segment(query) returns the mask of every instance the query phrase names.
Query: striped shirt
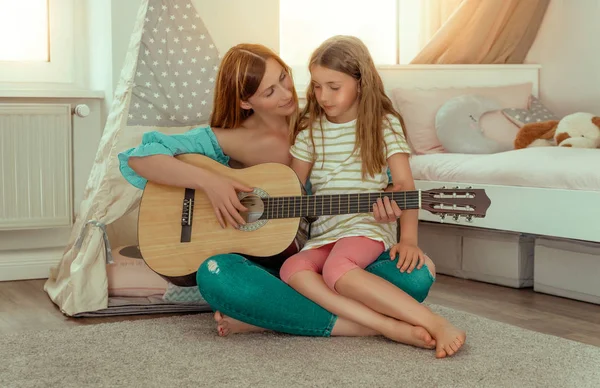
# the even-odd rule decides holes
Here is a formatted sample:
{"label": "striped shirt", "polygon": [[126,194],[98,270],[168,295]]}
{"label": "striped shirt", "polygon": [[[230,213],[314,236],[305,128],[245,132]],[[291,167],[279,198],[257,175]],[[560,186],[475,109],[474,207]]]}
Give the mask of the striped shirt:
{"label": "striped shirt", "polygon": [[[332,123],[323,117],[323,132],[317,122],[313,129],[314,150],[310,139],[309,130],[304,130],[299,133],[290,151],[293,157],[308,162],[314,162],[310,175],[313,194],[318,195],[341,194],[383,191],[389,183],[386,164],[379,173],[372,177],[367,174],[365,180],[362,179],[361,170],[362,164],[359,151],[353,153],[356,135],[356,120],[340,124]],[[358,214],[320,216],[311,226],[310,238],[302,250],[316,248],[334,242],[344,237],[359,236],[367,237],[384,243],[386,250],[396,243],[397,223],[376,223],[371,212]],[[410,149],[406,142],[399,120],[393,116],[388,115],[393,130],[392,132],[384,119],[384,135],[386,158],[398,153],[410,153]]]}

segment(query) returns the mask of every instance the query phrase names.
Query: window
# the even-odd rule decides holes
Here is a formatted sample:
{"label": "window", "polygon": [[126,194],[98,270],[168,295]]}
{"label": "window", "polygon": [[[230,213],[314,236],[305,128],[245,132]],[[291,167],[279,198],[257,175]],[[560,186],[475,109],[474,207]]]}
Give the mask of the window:
{"label": "window", "polygon": [[0,0],[0,37],[0,61],[49,61],[48,28],[48,0]]}
{"label": "window", "polygon": [[312,51],[327,38],[340,34],[357,36],[366,44],[376,64],[385,65],[409,64],[424,44],[421,35],[421,21],[424,1],[416,0],[280,0],[280,56],[293,68],[295,81],[299,85],[307,84],[308,78],[307,64]]}
{"label": "window", "polygon": [[15,84],[52,83],[73,84],[74,80],[73,70],[74,54],[73,44],[74,36],[74,0],[0,0],[0,82]]}
{"label": "window", "polygon": [[368,46],[376,64],[395,64],[397,42],[396,35],[396,0],[379,0],[369,2],[369,6],[365,8],[366,0],[280,0],[280,54],[285,61],[292,65],[303,65],[307,63],[311,53],[318,45],[331,36],[341,34],[358,36]]}

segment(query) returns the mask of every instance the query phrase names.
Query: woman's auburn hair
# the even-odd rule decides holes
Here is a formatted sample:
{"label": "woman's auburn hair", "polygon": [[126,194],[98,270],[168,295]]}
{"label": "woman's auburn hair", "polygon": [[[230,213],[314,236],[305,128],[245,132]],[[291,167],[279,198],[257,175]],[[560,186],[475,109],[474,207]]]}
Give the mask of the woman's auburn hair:
{"label": "woman's auburn hair", "polygon": [[[220,64],[215,87],[213,107],[210,120],[210,126],[214,128],[223,128],[228,129],[239,128],[245,120],[254,113],[252,109],[244,109],[240,106],[242,101],[246,101],[256,93],[266,71],[266,61],[271,58],[277,61],[291,77],[291,68],[275,53],[265,46],[258,44],[250,44],[246,43],[237,45],[228,50],[222,59]],[[292,133],[297,123],[297,112],[287,119]],[[295,104],[299,104],[296,91],[293,86],[292,93]]]}
{"label": "woman's auburn hair", "polygon": [[[362,175],[364,179],[368,175],[373,176],[381,171],[386,164],[384,129],[386,125],[393,131],[392,126],[386,116],[390,115],[396,117],[404,128],[403,120],[400,114],[395,110],[391,101],[385,92],[382,80],[376,68],[368,49],[360,39],[352,36],[334,36],[322,43],[312,54],[309,63],[309,70],[316,66],[320,66],[349,75],[358,81],[359,98],[356,128],[356,138],[354,151],[359,150],[362,163]],[[314,86],[311,82],[307,89],[306,98],[307,102],[299,117],[299,123],[293,134],[293,140],[300,131],[308,129],[314,150],[313,126],[318,122],[322,129],[322,117],[326,114],[316,100]]]}

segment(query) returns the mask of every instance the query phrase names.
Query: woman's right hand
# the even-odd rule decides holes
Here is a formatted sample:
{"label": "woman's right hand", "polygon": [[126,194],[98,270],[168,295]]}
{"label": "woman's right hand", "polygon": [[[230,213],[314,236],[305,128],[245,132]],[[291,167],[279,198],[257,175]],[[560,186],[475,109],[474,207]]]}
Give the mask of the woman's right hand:
{"label": "woman's right hand", "polygon": [[201,188],[205,193],[211,202],[216,216],[222,228],[226,227],[224,220],[235,228],[240,224],[244,226],[245,222],[239,212],[249,210],[243,206],[239,200],[237,193],[239,191],[252,193],[253,189],[230,178],[217,175],[211,172],[207,172],[206,176],[202,178]]}

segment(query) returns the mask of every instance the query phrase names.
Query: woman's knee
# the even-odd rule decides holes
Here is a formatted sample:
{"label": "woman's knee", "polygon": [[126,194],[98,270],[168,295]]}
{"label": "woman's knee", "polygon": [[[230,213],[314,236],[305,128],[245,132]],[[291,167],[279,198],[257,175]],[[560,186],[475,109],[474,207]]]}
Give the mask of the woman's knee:
{"label": "woman's knee", "polygon": [[436,277],[436,269],[435,265],[431,259],[427,256],[425,256],[425,265],[429,271],[431,275],[435,280]]}
{"label": "woman's knee", "polygon": [[237,273],[232,269],[238,266],[247,260],[243,256],[235,254],[222,254],[220,255],[212,256],[203,262],[198,269],[196,275],[197,284],[202,295],[209,294],[215,294],[220,293],[220,290],[224,288],[228,288],[231,283],[235,283],[238,279],[232,279]]}
{"label": "woman's knee", "polygon": [[411,273],[405,272],[401,273],[397,266],[397,262],[390,260],[388,250],[380,256],[376,262],[366,268],[368,272],[383,278],[402,290],[419,302],[423,302],[428,295],[431,288],[435,281],[435,267],[432,262],[426,262],[422,268],[418,269],[415,268]]}
{"label": "woman's knee", "polygon": [[435,279],[431,274],[427,268],[423,268],[420,270],[411,272],[410,274],[406,274],[406,279],[398,285],[404,291],[420,303],[424,301],[427,297],[435,281]]}

